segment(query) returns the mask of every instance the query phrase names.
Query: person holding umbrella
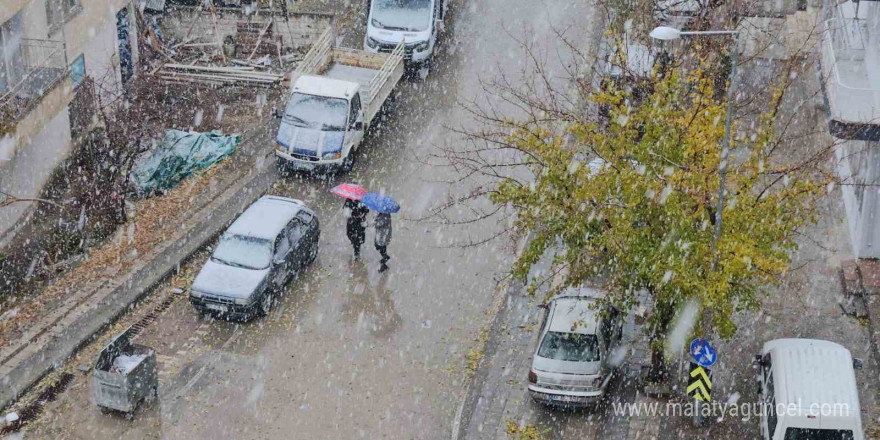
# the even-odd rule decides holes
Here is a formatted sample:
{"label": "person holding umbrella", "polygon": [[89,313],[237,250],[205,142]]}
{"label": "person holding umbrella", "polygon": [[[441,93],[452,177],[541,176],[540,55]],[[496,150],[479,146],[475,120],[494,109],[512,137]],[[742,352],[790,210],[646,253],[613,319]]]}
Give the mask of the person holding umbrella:
{"label": "person holding umbrella", "polygon": [[360,249],[365,240],[365,234],[366,228],[364,223],[369,209],[360,202],[361,197],[366,194],[366,190],[357,185],[351,184],[342,184],[335,187],[331,191],[333,194],[346,199],[343,206],[343,214],[347,219],[346,234],[352,245],[355,259],[360,259]]}
{"label": "person holding umbrella", "polygon": [[390,242],[392,233],[391,217],[389,213],[377,213],[375,221],[375,230],[376,232],[374,242],[375,247],[381,256],[380,263],[381,263],[379,271],[381,273],[388,269],[387,263],[390,258],[387,252],[387,247]]}
{"label": "person holding umbrella", "polygon": [[387,262],[391,259],[387,252],[387,248],[391,240],[392,232],[391,218],[390,214],[398,212],[400,208],[399,204],[390,197],[375,193],[369,193],[362,197],[361,202],[368,208],[377,211],[375,223],[375,228],[376,232],[374,242],[375,247],[381,256],[379,273],[388,270]]}

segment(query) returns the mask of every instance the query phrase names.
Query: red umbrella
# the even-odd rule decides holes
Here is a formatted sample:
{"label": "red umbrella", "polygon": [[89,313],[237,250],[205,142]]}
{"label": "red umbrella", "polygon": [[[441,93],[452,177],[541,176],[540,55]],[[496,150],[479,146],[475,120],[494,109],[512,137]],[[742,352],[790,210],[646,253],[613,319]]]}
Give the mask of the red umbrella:
{"label": "red umbrella", "polygon": [[331,189],[331,193],[342,198],[353,200],[360,200],[367,192],[367,190],[360,186],[355,184],[345,183],[346,184],[341,184]]}

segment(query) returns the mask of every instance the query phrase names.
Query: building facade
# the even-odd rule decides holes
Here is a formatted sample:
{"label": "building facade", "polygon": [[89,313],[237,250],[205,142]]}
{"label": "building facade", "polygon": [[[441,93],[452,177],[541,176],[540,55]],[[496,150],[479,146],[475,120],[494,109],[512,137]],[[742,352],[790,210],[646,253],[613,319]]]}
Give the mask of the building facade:
{"label": "building facade", "polygon": [[[136,10],[130,0],[3,0],[0,4],[0,192],[19,198],[36,198],[53,171],[68,155],[73,145],[72,125],[79,113],[89,113],[90,109],[76,108],[75,99],[85,76],[96,78],[104,89],[118,89],[134,75],[137,56]],[[33,203],[20,202],[0,208],[0,247],[11,238],[33,209]],[[0,193],[0,202],[6,197]]]}
{"label": "building facade", "polygon": [[842,182],[841,187],[854,254],[858,258],[880,258],[880,5],[876,2],[848,2],[831,2],[827,10],[822,34],[820,71],[822,76],[828,116],[830,134],[836,139],[836,154],[838,173]]}

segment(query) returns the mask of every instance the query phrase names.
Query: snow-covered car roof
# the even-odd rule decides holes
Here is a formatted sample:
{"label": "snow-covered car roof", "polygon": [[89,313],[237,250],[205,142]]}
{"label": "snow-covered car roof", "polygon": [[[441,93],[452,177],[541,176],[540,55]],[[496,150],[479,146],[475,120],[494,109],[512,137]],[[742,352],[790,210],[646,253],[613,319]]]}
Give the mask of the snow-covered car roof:
{"label": "snow-covered car roof", "polygon": [[303,75],[296,80],[293,91],[296,93],[302,93],[311,95],[345,99],[349,99],[356,93],[359,85],[357,83],[328,78],[309,75]]}
{"label": "snow-covered car roof", "polygon": [[273,196],[264,196],[247,208],[233,223],[225,232],[230,234],[263,239],[274,240],[280,232],[300,210],[304,206],[302,202],[295,199]]}

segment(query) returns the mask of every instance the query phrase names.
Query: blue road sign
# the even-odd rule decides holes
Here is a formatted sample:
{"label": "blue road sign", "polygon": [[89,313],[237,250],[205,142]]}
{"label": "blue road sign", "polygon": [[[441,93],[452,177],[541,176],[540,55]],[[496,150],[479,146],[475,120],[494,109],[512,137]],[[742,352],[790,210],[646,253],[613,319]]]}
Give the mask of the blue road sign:
{"label": "blue road sign", "polygon": [[695,338],[690,345],[690,353],[696,363],[705,368],[709,368],[715,364],[717,360],[717,354],[715,348],[706,340],[702,338]]}

